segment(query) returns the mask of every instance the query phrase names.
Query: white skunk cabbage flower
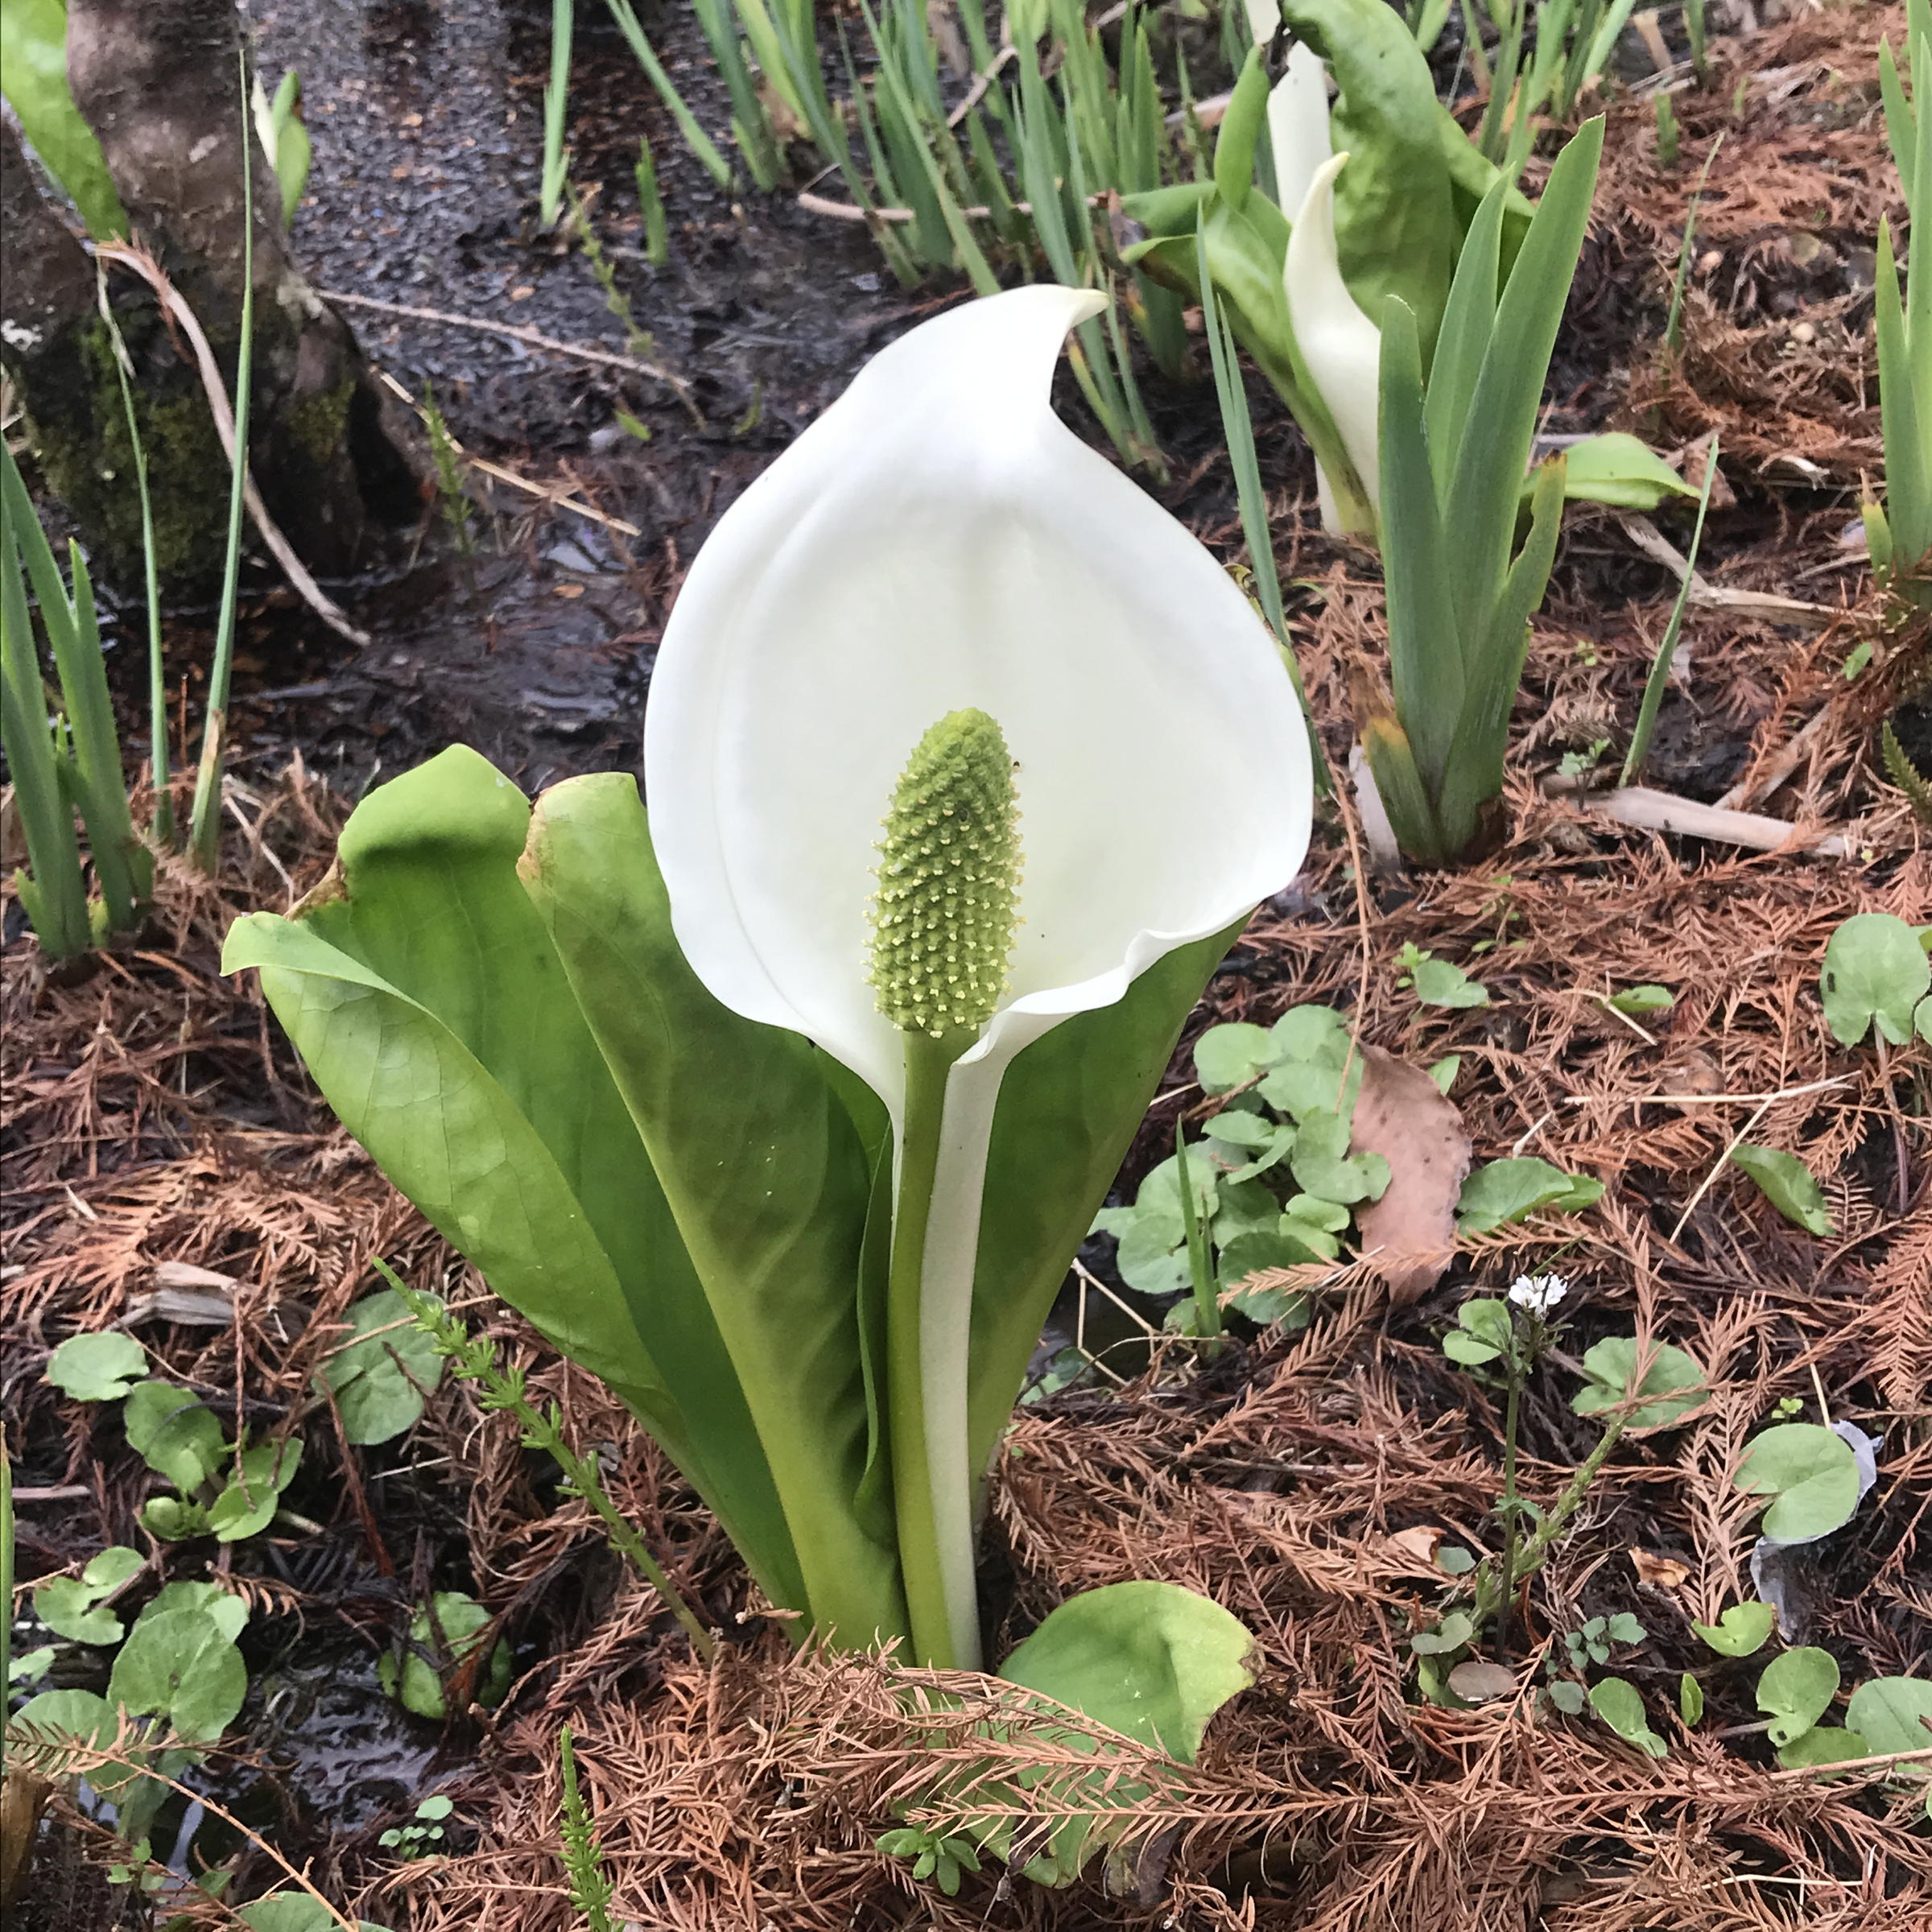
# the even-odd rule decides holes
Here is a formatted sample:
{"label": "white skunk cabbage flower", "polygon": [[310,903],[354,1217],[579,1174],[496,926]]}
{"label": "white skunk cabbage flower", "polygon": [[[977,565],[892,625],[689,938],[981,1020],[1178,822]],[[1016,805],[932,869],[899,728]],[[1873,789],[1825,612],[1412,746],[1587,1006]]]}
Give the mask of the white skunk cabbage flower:
{"label": "white skunk cabbage flower", "polygon": [[[1299,207],[1316,172],[1331,154],[1329,99],[1325,63],[1305,41],[1296,40],[1289,48],[1282,76],[1269,93],[1267,121],[1276,178],[1276,203],[1286,213]],[[1251,36],[1257,44],[1266,45],[1282,23],[1278,0],[1245,0]]]}
{"label": "white skunk cabbage flower", "polygon": [[[1333,183],[1349,157],[1345,152],[1334,155],[1317,169],[1294,217],[1283,268],[1286,295],[1294,337],[1316,390],[1326,406],[1372,506],[1379,501],[1378,431],[1380,331],[1353,299],[1340,270],[1333,217]],[[1327,479],[1317,472],[1324,528],[1331,535],[1341,535]]]}
{"label": "white skunk cabbage flower", "polygon": [[[893,1316],[914,1274],[927,1474],[951,1641],[914,1625],[915,1647],[933,1662],[977,1662],[966,1404],[968,1321],[989,1137],[1004,1069],[1020,1051],[1068,1016],[1119,1001],[1135,977],[1173,949],[1223,930],[1293,878],[1307,849],[1312,796],[1305,728],[1292,683],[1269,634],[1226,572],[1185,528],[1053,415],[1049,392],[1064,335],[1104,306],[1092,293],[1038,285],[960,305],[887,348],[722,517],[692,565],[663,638],[643,734],[651,828],[680,947],[713,996],[744,1018],[801,1032],[867,1082],[890,1113],[897,1148]],[[1238,836],[1203,831],[1199,787],[1210,777],[1245,800]],[[909,1599],[920,1596],[905,1513],[916,1507],[894,1452]]]}

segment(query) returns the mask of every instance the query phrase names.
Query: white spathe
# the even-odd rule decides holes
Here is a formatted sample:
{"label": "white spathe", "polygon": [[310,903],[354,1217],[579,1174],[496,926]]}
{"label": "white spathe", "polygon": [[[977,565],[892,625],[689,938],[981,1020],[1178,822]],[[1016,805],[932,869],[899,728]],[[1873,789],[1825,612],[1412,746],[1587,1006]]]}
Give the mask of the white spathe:
{"label": "white spathe", "polygon": [[[968,1061],[1001,1063],[1067,1015],[1117,1001],[1133,977],[1174,947],[1218,931],[1293,877],[1306,849],[1312,799],[1304,724],[1274,642],[1231,578],[1187,530],[1051,413],[1051,382],[1065,332],[1101,307],[1091,293],[1041,285],[964,304],[918,328],[881,354],[720,519],[687,575],[659,650],[646,713],[645,759],[652,830],[681,948],[710,991],[742,1016],[802,1031],[862,1076],[898,1117],[904,1085],[900,1036],[877,1011],[865,976],[877,838],[895,781],[923,732],[948,711],[976,706],[999,721],[1015,758],[1022,847],[1019,926],[1009,993]],[[1200,802],[1205,784],[1244,800],[1239,830],[1208,830]]]}
{"label": "white spathe", "polygon": [[[1349,157],[1345,151],[1334,155],[1318,168],[1294,217],[1284,265],[1284,284],[1291,327],[1311,381],[1327,409],[1371,506],[1378,502],[1379,465],[1377,447],[1381,337],[1379,329],[1355,302],[1340,269],[1334,225],[1333,183]],[[1324,526],[1335,535],[1331,497],[1322,478]]]}
{"label": "white spathe", "polygon": [[[1103,306],[1092,293],[1039,285],[966,303],[920,326],[882,353],[721,518],[691,566],[661,644],[646,712],[645,760],[651,828],[679,944],[698,977],[733,1011],[807,1035],[868,1082],[903,1130],[903,1038],[878,1012],[866,975],[877,840],[896,780],[922,734],[948,712],[976,707],[998,720],[1015,760],[1022,847],[1018,927],[1009,991],[980,1038],[949,1072],[919,1291],[927,1463],[956,1662],[977,1662],[966,1367],[986,1154],[1002,1073],[1015,1054],[1065,1018],[1118,1001],[1135,977],[1174,947],[1221,931],[1294,877],[1307,846],[1312,797],[1305,724],[1274,639],[1228,575],[1191,534],[1054,416],[1051,385],[1066,332]],[[1241,802],[1237,819],[1216,824],[1201,804],[1208,787]]]}
{"label": "white spathe", "polygon": [[[1331,156],[1330,111],[1326,65],[1307,43],[1297,39],[1289,47],[1282,75],[1270,92],[1266,116],[1275,173],[1277,204],[1286,213],[1298,208],[1317,170]],[[1246,13],[1253,40],[1265,47],[1282,23],[1279,0],[1246,0]]]}

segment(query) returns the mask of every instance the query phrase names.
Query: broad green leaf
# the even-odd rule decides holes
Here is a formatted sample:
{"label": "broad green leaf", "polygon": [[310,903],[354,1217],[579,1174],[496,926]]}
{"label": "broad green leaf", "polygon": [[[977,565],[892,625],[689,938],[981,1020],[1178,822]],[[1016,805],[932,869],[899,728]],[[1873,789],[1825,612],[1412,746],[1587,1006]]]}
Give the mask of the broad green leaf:
{"label": "broad green leaf", "polygon": [[142,1616],[117,1656],[109,1679],[109,1697],[133,1715],[162,1715],[173,1732],[188,1744],[209,1744],[217,1740],[234,1720],[247,1694],[247,1669],[236,1645],[214,1618],[199,1610],[184,1609]]}
{"label": "broad green leaf", "polygon": [[1801,1647],[1782,1653],[1768,1666],[1759,1678],[1756,1695],[1757,1708],[1772,1718],[1766,1733],[1773,1747],[1785,1747],[1810,1729],[1829,1707],[1840,1685],[1840,1666],[1829,1652],[1814,1647]]}
{"label": "broad green leaf", "polygon": [[745,1021],[719,1004],[691,970],[677,944],[635,780],[620,773],[566,781],[537,801],[520,873],[667,1203],[770,1469],[815,1617],[860,1641],[903,1630],[895,1546],[882,1484],[884,1427],[868,1388],[884,1353],[881,1299],[870,1322],[861,1323],[861,1245],[874,1178],[865,1140],[816,1051],[801,1035]]}
{"label": "broad green leaf", "polygon": [[[1467,661],[1460,649],[1450,556],[1425,431],[1422,365],[1416,318],[1399,299],[1390,298],[1381,311],[1379,450],[1381,537],[1384,564],[1390,678],[1395,708],[1425,794],[1432,806],[1440,797],[1467,687]],[[1420,858],[1406,823],[1410,815],[1400,791],[1383,801],[1404,848]]]}
{"label": "broad green leaf", "polygon": [[1628,1429],[1645,1430],[1671,1426],[1701,1405],[1706,1396],[1703,1369],[1687,1353],[1668,1344],[1652,1344],[1646,1352],[1649,1364],[1640,1385],[1633,1390],[1629,1382],[1637,1368],[1639,1347],[1635,1337],[1609,1337],[1599,1341],[1584,1353],[1582,1366],[1587,1380],[1572,1400],[1572,1408],[1581,1415],[1620,1410],[1633,1395],[1642,1399],[1625,1420]]}
{"label": "broad green leaf", "polygon": [[1823,1767],[1844,1762],[1870,1755],[1870,1747],[1864,1737],[1852,1730],[1818,1724],[1799,1734],[1793,1741],[1777,1748],[1777,1756],[1781,1768],[1790,1769]]}
{"label": "broad green leaf", "polygon": [[1589,1702],[1597,1714],[1612,1730],[1653,1758],[1662,1759],[1669,1751],[1665,1741],[1651,1729],[1641,1696],[1628,1680],[1613,1676],[1601,1679],[1590,1688]]}
{"label": "broad green leaf", "polygon": [[809,1602],[779,1500],[740,1386],[664,1195],[539,915],[517,877],[530,815],[522,796],[474,752],[459,745],[369,795],[352,815],[340,841],[340,874],[287,919],[253,914],[230,928],[223,968],[261,968],[264,992],[338,1116],[435,1227],[563,1352],[607,1383],[639,1415],[718,1516],[773,1602],[795,1608]]}
{"label": "broad green leaf", "polygon": [[219,1542],[229,1542],[245,1539],[266,1528],[274,1517],[282,1493],[293,1480],[299,1464],[303,1446],[299,1437],[242,1451],[223,1491],[209,1508],[207,1527]]}
{"label": "broad green leaf", "polygon": [[[340,1922],[324,1903],[307,1893],[279,1892],[237,1908],[237,1918],[252,1932],[341,1932]],[[359,1932],[387,1932],[387,1929],[366,1919],[357,1920]]]}
{"label": "broad green leaf", "polygon": [[1416,1000],[1421,1004],[1447,1009],[1462,1009],[1486,1006],[1490,1004],[1488,991],[1481,984],[1470,978],[1462,968],[1425,952],[1405,961]]}
{"label": "broad green leaf", "polygon": [[1457,1326],[1443,1335],[1442,1344],[1446,1356],[1465,1365],[1480,1366],[1509,1354],[1513,1348],[1513,1327],[1510,1311],[1506,1303],[1486,1297],[1464,1301],[1457,1311]]}
{"label": "broad green leaf", "polygon": [[1453,1612],[1443,1617],[1434,1629],[1419,1632],[1410,1637],[1410,1649],[1418,1656],[1441,1656],[1454,1652],[1469,1642],[1475,1629],[1472,1618],[1461,1612]]}
{"label": "broad green leaf", "polygon": [[122,1331],[78,1334],[61,1343],[50,1355],[43,1377],[74,1400],[89,1402],[120,1400],[128,1394],[130,1385],[147,1374],[148,1358],[141,1342]]}
{"label": "broad green leaf", "polygon": [[1261,1100],[1274,1110],[1300,1121],[1315,1113],[1340,1113],[1351,1117],[1361,1076],[1362,1055],[1353,1051],[1348,1024],[1329,1008],[1304,1005],[1288,1009],[1270,1030],[1276,1059],[1257,1091]]}
{"label": "broad green leaf", "polygon": [[[1922,393],[1923,350],[1912,339],[1905,298],[1901,298],[1889,217],[1881,214],[1878,228],[1874,312],[1881,422],[1886,462],[1886,512],[1894,550],[1893,567],[1899,576],[1910,577],[1932,549],[1932,457],[1928,456]],[[1912,246],[1915,254],[1919,246],[1915,233]],[[1920,291],[1914,287],[1908,293],[1915,299]]]}
{"label": "broad green leaf", "polygon": [[1853,914],[1838,927],[1827,943],[1820,980],[1824,1014],[1832,1034],[1846,1045],[1859,1045],[1873,1026],[1893,1045],[1905,1045],[1912,1038],[1914,1007],[1932,985],[1932,965],[1911,926],[1890,913]]}
{"label": "broad green leaf", "polygon": [[128,1393],[122,1415],[129,1445],[185,1496],[191,1495],[221,1470],[227,1454],[222,1426],[201,1398],[171,1383],[156,1378],[138,1384]]}
{"label": "broad green leaf", "polygon": [[1601,118],[1588,122],[1558,157],[1499,303],[1494,329],[1471,402],[1453,486],[1444,498],[1454,512],[1447,555],[1458,635],[1468,650],[1489,626],[1509,572],[1520,483],[1527,469],[1542,387],[1587,221],[1603,139]]}
{"label": "broad green leaf", "polygon": [[1429,65],[1402,19],[1379,0],[1282,0],[1286,22],[1327,62],[1340,90],[1330,116],[1331,150],[1351,155],[1335,183],[1335,218],[1339,265],[1357,304],[1371,317],[1379,316],[1386,297],[1398,296],[1414,315],[1425,361],[1435,349],[1460,238],[1439,124],[1440,111]]}
{"label": "broad green leaf", "polygon": [[1602,1183],[1587,1177],[1572,1176],[1535,1157],[1518,1157],[1490,1162],[1471,1173],[1461,1191],[1457,1209],[1458,1230],[1465,1234],[1480,1233],[1521,1220],[1542,1208],[1570,1212],[1592,1205],[1603,1192]]}
{"label": "broad green leaf", "polygon": [[426,1396],[440,1386],[444,1362],[427,1331],[417,1324],[398,1295],[386,1287],[364,1297],[347,1311],[350,1335],[327,1359],[314,1380],[318,1389],[326,1386],[333,1395],[345,1439],[350,1444],[370,1445],[386,1442],[407,1431],[421,1418]]}
{"label": "broad green leaf", "polygon": [[1751,1440],[1733,1479],[1736,1487],[1746,1493],[1775,1497],[1760,1525],[1763,1534],[1783,1542],[1813,1541],[1841,1527],[1855,1513],[1860,1493],[1857,1459],[1851,1446],[1831,1430],[1814,1423],[1791,1422],[1766,1428]]}
{"label": "broad green leaf", "polygon": [[1252,1683],[1253,1639],[1240,1621],[1212,1600],[1176,1585],[1157,1581],[1129,1581],[1087,1591],[1062,1604],[1009,1656],[997,1674],[1001,1678],[1044,1693],[1143,1745],[1158,1748],[1186,1765],[1195,1761],[1207,1724],[1220,1707]]}
{"label": "broad green leaf", "polygon": [[1696,502],[1700,493],[1637,437],[1620,431],[1584,437],[1565,447],[1566,468],[1565,493],[1567,498],[1649,512],[1674,496]]}
{"label": "broad green leaf", "polygon": [[[1240,926],[1167,954],[1137,978],[1117,1004],[1073,1016],[1022,1050],[1006,1071],[995,1116],[989,1156],[975,1278],[969,1375],[969,1445],[973,1467],[985,1468],[1006,1426],[1046,1316],[1099,1204],[1113,1182],[1174,1049],[1181,1029],[1212,973],[1239,935]],[[1217,1218],[1215,1238],[1228,1239]]]}
{"label": "broad green leaf", "polygon": [[1785,1219],[1818,1236],[1832,1234],[1834,1224],[1817,1182],[1804,1163],[1787,1152],[1756,1144],[1740,1143],[1731,1150],[1730,1160],[1748,1174]]}
{"label": "broad green leaf", "polygon": [[1773,1604],[1750,1600],[1731,1605],[1722,1611],[1717,1626],[1694,1622],[1690,1628],[1710,1649],[1726,1657],[1741,1657],[1754,1654],[1769,1639],[1777,1614]]}
{"label": "broad green leaf", "polygon": [[[1893,1676],[1872,1679],[1857,1686],[1852,1694],[1846,1715],[1847,1727],[1864,1738],[1869,1755],[1932,1749],[1932,1678]],[[1932,1759],[1898,1765],[1892,1774],[1901,1778],[1932,1779]]]}
{"label": "broad green leaf", "polygon": [[0,10],[0,73],[4,75],[4,96],[19,118],[23,133],[47,169],[74,200],[91,236],[99,241],[125,237],[128,225],[97,137],[75,105],[67,75],[65,0],[7,0]]}
{"label": "broad green leaf", "polygon": [[35,1769],[49,1777],[59,1775],[63,1761],[56,1739],[76,1740],[82,1746],[113,1740],[118,1728],[117,1713],[106,1700],[94,1692],[76,1689],[41,1691],[19,1707],[6,1721],[7,1745],[10,1757],[27,1747]]}

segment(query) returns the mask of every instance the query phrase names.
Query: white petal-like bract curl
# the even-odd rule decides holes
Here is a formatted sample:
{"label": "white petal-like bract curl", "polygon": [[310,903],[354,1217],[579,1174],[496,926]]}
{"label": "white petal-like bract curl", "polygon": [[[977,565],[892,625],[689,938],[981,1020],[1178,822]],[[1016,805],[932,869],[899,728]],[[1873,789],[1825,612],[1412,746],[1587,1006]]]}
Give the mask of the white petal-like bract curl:
{"label": "white petal-like bract curl", "polygon": [[[1015,758],[1022,859],[1011,989],[968,1059],[994,1070],[1064,1016],[1118,1001],[1133,977],[1175,946],[1219,931],[1294,877],[1308,840],[1311,795],[1306,733],[1292,685],[1270,635],[1224,570],[1174,518],[1054,416],[1050,388],[1065,332],[1100,306],[1090,293],[1040,285],[964,304],[920,326],[882,353],[724,515],[691,567],[663,638],[649,695],[644,742],[652,830],[679,943],[698,976],[733,1011],[804,1033],[864,1078],[899,1117],[903,1088],[902,1039],[877,1011],[865,976],[877,840],[895,781],[924,731],[947,712],[976,707],[998,720]],[[1199,802],[1208,785],[1244,800],[1240,826],[1208,830]]]}
{"label": "white petal-like bract curl", "polygon": [[[1334,224],[1333,183],[1349,157],[1345,152],[1334,155],[1317,170],[1294,217],[1284,267],[1285,291],[1294,337],[1316,390],[1329,411],[1371,506],[1378,502],[1379,328],[1355,302],[1340,269]],[[1324,496],[1324,523],[1335,533]]]}

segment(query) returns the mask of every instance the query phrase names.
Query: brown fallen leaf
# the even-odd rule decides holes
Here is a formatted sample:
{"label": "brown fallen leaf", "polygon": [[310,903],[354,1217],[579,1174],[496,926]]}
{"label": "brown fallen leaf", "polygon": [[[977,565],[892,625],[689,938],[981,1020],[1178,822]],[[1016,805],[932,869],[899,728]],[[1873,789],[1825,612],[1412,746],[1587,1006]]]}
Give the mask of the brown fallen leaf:
{"label": "brown fallen leaf", "polygon": [[1470,1660],[1457,1666],[1448,1675],[1448,1686],[1457,1696],[1471,1703],[1479,1703],[1513,1695],[1517,1686],[1513,1674],[1503,1665],[1488,1661]]}
{"label": "brown fallen leaf", "polygon": [[1677,1560],[1633,1547],[1628,1552],[1639,1583],[1667,1590],[1680,1587],[1690,1576],[1690,1567]]}
{"label": "brown fallen leaf", "polygon": [[1352,1128],[1351,1151],[1380,1153],[1389,1162],[1392,1179],[1381,1199],[1357,1209],[1363,1257],[1385,1282],[1397,1302],[1413,1302],[1434,1286],[1449,1265],[1455,1240],[1454,1212],[1470,1165],[1472,1149],[1458,1109],[1441,1093],[1426,1072],[1373,1046],[1363,1046],[1363,1075]]}
{"label": "brown fallen leaf", "polygon": [[1418,1572],[1433,1574],[1436,1571],[1435,1554],[1446,1533],[1441,1527],[1429,1525],[1416,1525],[1391,1534],[1385,1541],[1390,1555],[1400,1560],[1413,1563]]}

